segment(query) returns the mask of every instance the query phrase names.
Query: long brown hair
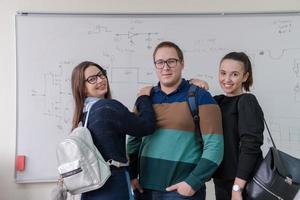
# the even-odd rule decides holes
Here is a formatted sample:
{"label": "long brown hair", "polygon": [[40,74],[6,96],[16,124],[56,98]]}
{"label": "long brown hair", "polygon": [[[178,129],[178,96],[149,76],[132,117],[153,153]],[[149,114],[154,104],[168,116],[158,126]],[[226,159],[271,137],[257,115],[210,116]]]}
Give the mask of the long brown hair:
{"label": "long brown hair", "polygon": [[[107,78],[106,72],[101,66],[96,63],[88,61],[84,61],[79,64],[73,69],[71,79],[71,83],[73,98],[75,102],[75,106],[72,123],[72,130],[77,127],[80,120],[82,116],[82,113],[84,105],[84,101],[86,97],[85,78],[84,73],[86,69],[90,66],[94,66],[98,68],[106,77]],[[111,95],[108,78],[107,80],[107,93],[105,94],[105,98],[107,99],[111,99]]]}

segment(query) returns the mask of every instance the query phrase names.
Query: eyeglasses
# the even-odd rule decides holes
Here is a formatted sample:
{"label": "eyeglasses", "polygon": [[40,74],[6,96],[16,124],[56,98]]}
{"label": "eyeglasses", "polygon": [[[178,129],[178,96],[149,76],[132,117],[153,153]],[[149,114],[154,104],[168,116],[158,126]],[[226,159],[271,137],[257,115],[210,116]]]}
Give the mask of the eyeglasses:
{"label": "eyeglasses", "polygon": [[166,63],[169,68],[173,68],[176,67],[178,61],[180,61],[179,59],[173,58],[169,58],[171,59],[163,60],[158,60],[154,62],[155,65],[157,69],[163,69],[165,65]]}
{"label": "eyeglasses", "polygon": [[106,72],[104,69],[103,71],[98,73],[98,74],[90,76],[84,81],[86,81],[91,84],[93,84],[97,83],[98,79],[99,78],[103,80],[106,79]]}

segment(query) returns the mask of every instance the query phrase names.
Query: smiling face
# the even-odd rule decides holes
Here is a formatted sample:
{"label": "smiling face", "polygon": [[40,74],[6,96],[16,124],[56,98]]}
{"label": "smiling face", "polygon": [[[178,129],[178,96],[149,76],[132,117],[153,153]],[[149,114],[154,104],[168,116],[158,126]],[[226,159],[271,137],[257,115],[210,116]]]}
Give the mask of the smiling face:
{"label": "smiling face", "polygon": [[221,63],[219,69],[219,83],[224,92],[226,96],[235,96],[239,95],[243,93],[243,89],[242,85],[247,79],[249,75],[249,73],[245,73],[244,65],[242,62],[231,59],[224,59]]}
{"label": "smiling face", "polygon": [[[84,72],[85,82],[85,88],[86,96],[91,97],[104,98],[106,93],[108,92],[108,85],[106,76],[102,75],[102,71],[98,68],[96,66],[90,65],[90,66],[86,68]],[[91,81],[86,81],[88,80],[93,80]]]}
{"label": "smiling face", "polygon": [[173,62],[169,67],[168,63],[164,63],[164,67],[160,69],[156,67],[156,71],[158,78],[160,82],[161,88],[164,92],[168,93],[174,91],[179,85],[181,81],[181,76],[184,65],[183,66],[183,61],[180,60],[176,51],[175,48],[169,47],[162,47],[157,50],[154,58],[155,62],[159,62],[170,61],[174,60],[174,64]]}

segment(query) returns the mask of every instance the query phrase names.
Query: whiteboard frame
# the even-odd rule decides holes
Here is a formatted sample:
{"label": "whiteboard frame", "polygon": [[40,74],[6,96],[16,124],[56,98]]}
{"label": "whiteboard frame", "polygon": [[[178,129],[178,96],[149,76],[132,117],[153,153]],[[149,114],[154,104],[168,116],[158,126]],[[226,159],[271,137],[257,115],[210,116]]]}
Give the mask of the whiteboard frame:
{"label": "whiteboard frame", "polygon": [[[275,12],[271,11],[253,12],[197,12],[179,12],[181,13],[175,12],[101,12],[97,13],[93,12],[50,12],[28,11],[17,11],[15,15],[15,27],[16,49],[16,136],[15,155],[16,159],[18,146],[17,144],[18,134],[19,133],[18,128],[19,115],[18,114],[18,101],[19,97],[18,92],[18,68],[19,64],[18,57],[18,44],[19,44],[17,35],[18,29],[16,21],[18,16],[35,15],[58,15],[91,16],[98,16],[111,17],[128,16],[137,17],[142,16],[146,17],[161,16],[170,16],[168,17],[174,16],[178,17],[179,16],[194,16],[206,17],[217,16],[215,17],[225,16],[273,16],[271,15],[283,16],[287,15],[292,16],[300,16],[300,11],[293,11]],[[15,183],[50,183],[58,181],[53,179],[51,177],[44,179],[35,178],[22,180],[17,179],[17,172],[18,171],[14,170]],[[16,160],[15,158],[15,167],[16,165]]]}

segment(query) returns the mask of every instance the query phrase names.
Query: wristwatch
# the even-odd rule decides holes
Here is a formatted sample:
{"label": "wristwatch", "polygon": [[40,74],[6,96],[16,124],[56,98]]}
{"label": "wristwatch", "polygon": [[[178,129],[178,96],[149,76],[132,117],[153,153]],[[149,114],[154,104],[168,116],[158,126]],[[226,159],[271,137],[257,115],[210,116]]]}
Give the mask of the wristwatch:
{"label": "wristwatch", "polygon": [[233,191],[238,192],[242,192],[243,188],[242,189],[239,185],[235,184],[234,184],[232,188]]}

